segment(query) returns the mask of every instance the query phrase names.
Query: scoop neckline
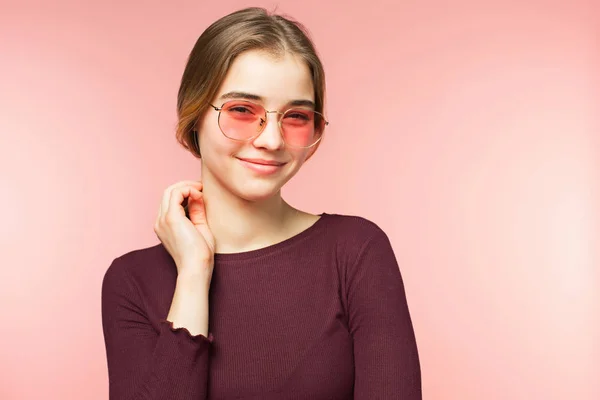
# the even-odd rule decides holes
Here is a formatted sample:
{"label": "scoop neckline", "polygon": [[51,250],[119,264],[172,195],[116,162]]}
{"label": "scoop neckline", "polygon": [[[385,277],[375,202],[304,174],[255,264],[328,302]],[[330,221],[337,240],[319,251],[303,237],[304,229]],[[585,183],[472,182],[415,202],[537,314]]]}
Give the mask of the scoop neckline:
{"label": "scoop neckline", "polygon": [[324,213],[317,214],[320,218],[307,228],[300,232],[284,240],[268,246],[257,249],[247,251],[231,253],[214,253],[214,261],[222,262],[237,261],[260,257],[276,252],[277,252],[302,240],[316,231],[323,225],[324,221],[330,214],[323,212]]}

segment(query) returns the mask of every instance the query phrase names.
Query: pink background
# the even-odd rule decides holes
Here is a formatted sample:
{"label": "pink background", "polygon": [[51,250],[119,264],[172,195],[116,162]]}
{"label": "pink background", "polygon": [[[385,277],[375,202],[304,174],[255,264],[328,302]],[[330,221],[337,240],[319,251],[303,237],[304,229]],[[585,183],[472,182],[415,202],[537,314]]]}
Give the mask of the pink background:
{"label": "pink background", "polygon": [[[390,235],[403,273],[421,355],[424,399],[599,399],[599,266],[600,135],[596,118],[598,114],[598,9],[581,1],[374,1],[345,4],[303,0],[279,2],[279,10],[295,16],[310,28],[326,68],[329,95],[327,111],[331,124],[320,150],[283,192],[288,200],[307,211],[358,214],[377,222]],[[106,365],[100,317],[100,284],[111,259],[125,252],[157,243],[152,227],[162,189],[177,180],[198,178],[200,164],[174,141],[176,91],[186,58],[198,35],[212,21],[249,3],[241,1],[110,2],[104,1],[0,2],[0,242],[2,253],[0,276],[0,399],[107,399]],[[276,2],[252,3],[273,8]]]}

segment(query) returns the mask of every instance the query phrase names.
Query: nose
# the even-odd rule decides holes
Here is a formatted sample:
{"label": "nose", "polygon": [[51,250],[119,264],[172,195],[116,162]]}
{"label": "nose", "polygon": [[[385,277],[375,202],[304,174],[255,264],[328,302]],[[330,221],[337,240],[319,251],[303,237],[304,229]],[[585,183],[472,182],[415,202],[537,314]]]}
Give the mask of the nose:
{"label": "nose", "polygon": [[260,127],[263,129],[259,136],[254,139],[253,143],[255,147],[262,148],[274,151],[282,149],[285,145],[279,127],[279,120],[280,114],[276,112],[267,112],[267,118],[260,121]]}

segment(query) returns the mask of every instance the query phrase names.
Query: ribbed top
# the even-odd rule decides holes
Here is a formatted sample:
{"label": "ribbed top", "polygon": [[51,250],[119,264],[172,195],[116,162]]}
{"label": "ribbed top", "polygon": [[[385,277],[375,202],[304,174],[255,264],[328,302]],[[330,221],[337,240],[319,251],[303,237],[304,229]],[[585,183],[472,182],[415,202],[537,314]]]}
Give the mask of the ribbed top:
{"label": "ribbed top", "polygon": [[325,213],[321,213],[319,219],[308,228],[293,236],[285,240],[259,249],[242,252],[232,253],[216,253],[214,256],[215,263],[222,262],[232,262],[252,259],[274,254],[283,251],[287,248],[298,244],[311,236],[318,234],[321,229],[322,229],[326,219],[332,215]]}
{"label": "ribbed top", "polygon": [[106,272],[102,287],[102,314],[108,364],[110,400],[149,399],[197,400],[202,399],[274,400],[279,399],[401,399],[412,400],[421,399],[421,377],[417,347],[400,271],[387,235],[374,223],[360,217],[324,213],[311,227],[286,240],[260,249],[238,253],[216,254],[209,301],[209,337],[193,336],[184,328],[175,329],[166,318],[174,294],[177,272],[174,262],[161,244],[127,253],[115,259]]}

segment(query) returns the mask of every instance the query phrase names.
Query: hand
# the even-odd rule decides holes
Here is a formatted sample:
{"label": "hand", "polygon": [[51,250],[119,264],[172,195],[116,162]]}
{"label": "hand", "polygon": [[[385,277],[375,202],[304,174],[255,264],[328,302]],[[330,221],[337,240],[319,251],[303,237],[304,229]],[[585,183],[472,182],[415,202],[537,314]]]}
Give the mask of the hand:
{"label": "hand", "polygon": [[[184,272],[192,274],[206,275],[209,280],[212,276],[212,269],[214,262],[215,240],[208,226],[202,191],[202,183],[198,181],[182,181],[168,187],[164,192],[158,215],[154,226],[154,230],[158,237],[174,260],[180,275]],[[187,200],[188,219],[183,204]]]}

